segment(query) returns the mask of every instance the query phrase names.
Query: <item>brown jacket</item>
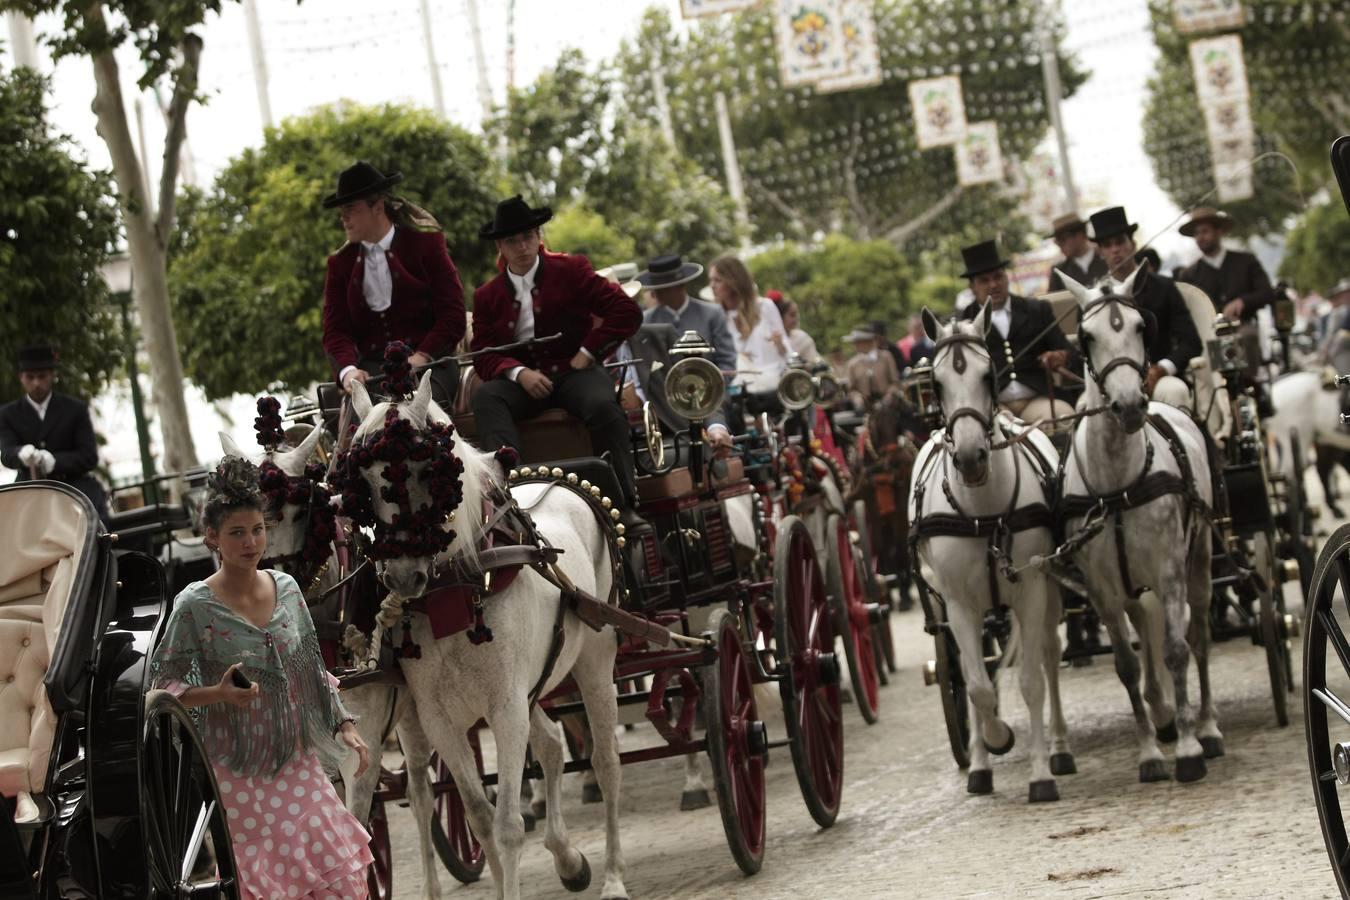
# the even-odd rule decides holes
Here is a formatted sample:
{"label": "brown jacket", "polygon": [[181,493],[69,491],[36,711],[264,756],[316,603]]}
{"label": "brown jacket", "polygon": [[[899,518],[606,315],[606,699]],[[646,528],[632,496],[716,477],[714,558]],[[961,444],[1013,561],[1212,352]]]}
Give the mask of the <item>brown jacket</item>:
{"label": "brown jacket", "polygon": [[900,387],[899,375],[893,358],[883,350],[868,354],[855,354],[846,364],[845,376],[849,391],[857,395],[865,402],[871,402],[881,398],[891,389]]}

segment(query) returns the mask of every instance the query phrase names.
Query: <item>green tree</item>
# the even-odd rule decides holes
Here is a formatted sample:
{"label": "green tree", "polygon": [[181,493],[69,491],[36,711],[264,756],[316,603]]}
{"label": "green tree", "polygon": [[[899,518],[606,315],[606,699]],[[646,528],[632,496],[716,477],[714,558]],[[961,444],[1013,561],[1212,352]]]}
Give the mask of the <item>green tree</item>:
{"label": "green tree", "polygon": [[1317,292],[1325,294],[1339,281],[1350,276],[1350,218],[1339,196],[1335,197],[1311,209],[1289,233],[1286,245],[1286,252],[1278,273],[1301,292]]}
{"label": "green tree", "polygon": [[370,107],[341,102],[289,120],[268,131],[261,148],[246,150],[226,166],[207,195],[186,202],[181,249],[174,257],[171,274],[177,321],[184,336],[185,362],[190,377],[213,399],[238,391],[259,391],[272,383],[296,388],[331,377],[321,346],[325,258],[343,245],[344,237],[335,213],[321,209],[321,198],[332,191],[337,173],[360,157],[386,172],[401,171],[405,178],[395,191],[427,209],[441,222],[468,299],[474,287],[492,273],[493,247],[478,238],[478,228],[493,216],[492,164],[481,140],[425,111],[396,105]]}
{"label": "green tree", "polygon": [[[0,365],[9,366],[19,346],[39,342],[51,343],[62,356],[61,390],[86,398],[93,397],[112,376],[122,361],[121,334],[100,271],[117,239],[117,215],[108,174],[91,170],[77,159],[71,138],[51,131],[44,100],[50,82],[28,68],[0,72],[0,145],[11,149],[0,155],[0,320]],[[16,378],[0,378],[0,401],[20,395]]]}
{"label": "green tree", "polygon": [[633,239],[610,224],[598,213],[585,204],[572,204],[557,213],[546,229],[546,243],[549,248],[561,252],[586,255],[597,268],[617,263],[634,261],[635,252]]}

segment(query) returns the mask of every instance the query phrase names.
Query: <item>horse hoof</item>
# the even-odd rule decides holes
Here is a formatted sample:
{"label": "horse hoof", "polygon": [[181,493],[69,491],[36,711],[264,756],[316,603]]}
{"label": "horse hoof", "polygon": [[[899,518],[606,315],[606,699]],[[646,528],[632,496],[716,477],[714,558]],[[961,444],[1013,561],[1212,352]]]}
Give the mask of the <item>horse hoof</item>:
{"label": "horse hoof", "polygon": [[525,809],[521,812],[525,832],[533,832],[536,827],[536,819],[533,813],[529,809]]}
{"label": "horse hoof", "polygon": [[680,811],[691,811],[705,808],[711,805],[710,795],[706,789],[702,789],[684,791],[681,798],[680,807]]}
{"label": "horse hoof", "polygon": [[993,790],[992,770],[983,770],[971,771],[968,775],[968,793],[975,794],[990,794]]}
{"label": "horse hoof", "polygon": [[1155,729],[1156,739],[1161,743],[1175,743],[1178,739],[1178,732],[1175,720],[1166,725]]}
{"label": "horse hoof", "polygon": [[1202,737],[1199,739],[1203,752],[1203,757],[1207,759],[1222,758],[1225,754],[1224,742],[1222,737]]}
{"label": "horse hoof", "polygon": [[583,804],[593,804],[603,802],[603,795],[598,783],[588,783],[583,784],[581,800]]}
{"label": "horse hoof", "polygon": [[1028,799],[1029,803],[1053,802],[1060,800],[1056,782],[1052,779],[1030,782]]}
{"label": "horse hoof", "polygon": [[1139,770],[1139,779],[1141,783],[1157,782],[1171,780],[1163,760],[1156,759],[1140,763]]}
{"label": "horse hoof", "polygon": [[1076,774],[1077,772],[1075,761],[1072,753],[1066,751],[1052,754],[1050,758],[1050,769],[1052,773],[1057,776]]}
{"label": "horse hoof", "polygon": [[991,746],[986,740],[984,743],[986,749],[992,754],[999,756],[1005,755],[1011,751],[1015,744],[1015,735],[1012,729],[1009,727],[1009,736],[1006,744],[1000,747]]}
{"label": "horse hoof", "polygon": [[1081,668],[1093,665],[1094,659],[1090,656],[1078,656],[1071,659],[1071,667],[1076,668]]}
{"label": "horse hoof", "polygon": [[592,875],[589,863],[585,856],[578,851],[581,856],[582,862],[581,870],[574,876],[570,878],[560,876],[561,883],[568,892],[579,893],[587,890],[591,882]]}
{"label": "horse hoof", "polygon": [[1176,762],[1176,778],[1178,782],[1187,783],[1198,781],[1204,778],[1206,774],[1206,765],[1203,756],[1192,756],[1190,757],[1177,757]]}

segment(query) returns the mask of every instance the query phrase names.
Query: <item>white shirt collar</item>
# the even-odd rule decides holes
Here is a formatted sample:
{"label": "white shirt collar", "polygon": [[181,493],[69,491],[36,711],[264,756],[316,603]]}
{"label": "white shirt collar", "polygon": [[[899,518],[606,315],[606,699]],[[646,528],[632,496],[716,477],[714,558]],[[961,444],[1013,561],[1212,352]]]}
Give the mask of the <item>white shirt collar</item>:
{"label": "white shirt collar", "polygon": [[34,401],[26,393],[24,397],[37,414],[40,420],[45,420],[45,414],[48,408],[52,395],[50,392],[47,397],[40,404]]}
{"label": "white shirt collar", "polygon": [[536,260],[529,270],[523,275],[518,275],[508,268],[506,271],[511,282],[516,291],[518,297],[524,292],[528,292],[533,288],[535,279],[540,262],[540,257],[536,255]]}
{"label": "white shirt collar", "polygon": [[688,308],[690,304],[690,297],[686,292],[682,304],[678,307],[667,307],[678,320]]}
{"label": "white shirt collar", "polygon": [[1226,257],[1227,252],[1226,248],[1220,246],[1219,250],[1213,254],[1202,255],[1202,259],[1209,265],[1216,269],[1221,267]]}
{"label": "white shirt collar", "polygon": [[364,247],[368,252],[377,248],[382,251],[387,252],[391,245],[396,231],[396,227],[392,225],[389,230],[378,242],[362,242]]}
{"label": "white shirt collar", "polygon": [[1072,260],[1085,272],[1087,272],[1096,254],[1094,250],[1089,249],[1086,253]]}

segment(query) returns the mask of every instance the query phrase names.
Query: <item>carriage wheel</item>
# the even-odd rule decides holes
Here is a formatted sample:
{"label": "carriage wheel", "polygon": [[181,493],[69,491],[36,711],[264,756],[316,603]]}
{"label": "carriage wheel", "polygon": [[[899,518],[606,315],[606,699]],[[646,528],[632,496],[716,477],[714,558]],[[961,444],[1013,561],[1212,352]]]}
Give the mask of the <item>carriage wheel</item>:
{"label": "carriage wheel", "polygon": [[431,837],[433,845],[443,865],[455,879],[467,885],[480,880],[485,864],[485,855],[481,846],[471,832],[461,797],[448,768],[444,763],[436,758],[433,771],[433,785],[449,783],[450,790],[436,793],[431,824]]}
{"label": "carriage wheel", "polygon": [[892,607],[887,584],[880,571],[879,557],[875,553],[865,501],[859,500],[854,503],[853,514],[860,535],[860,547],[863,557],[869,601],[879,603],[882,614],[874,624],[874,644],[878,657],[877,671],[882,685],[889,684],[888,673],[896,671],[894,650],[890,619]]}
{"label": "carriage wheel", "polygon": [[842,637],[854,695],[860,712],[867,724],[874,724],[879,719],[879,679],[877,655],[874,649],[871,609],[862,586],[861,563],[854,554],[847,523],[842,516],[833,513],[827,520],[825,538],[828,543],[828,569],[830,588],[830,601],[836,620],[836,629]]}
{"label": "carriage wheel", "polygon": [[1350,791],[1350,636],[1350,542],[1350,525],[1343,525],[1329,537],[1319,556],[1307,598],[1303,655],[1303,698],[1309,767],[1324,841],[1342,896],[1350,896],[1350,843],[1347,839],[1343,796]]}
{"label": "carriage wheel", "polygon": [[843,756],[843,734],[838,661],[835,651],[834,618],[830,611],[809,533],[802,519],[790,515],[779,525],[774,564],[774,619],[776,666],[794,767],[805,803],[814,820],[824,828],[832,825],[838,814],[842,790]]}
{"label": "carriage wheel", "polygon": [[713,610],[707,626],[717,644],[717,658],[702,669],[702,710],[707,726],[707,748],[712,768],[723,826],[734,860],[745,874],[752,875],[760,870],[764,856],[766,821],[764,769],[767,749],[763,722],[759,719],[750,667],[743,647],[736,617],[726,608]]}
{"label": "carriage wheel", "polygon": [[1272,534],[1264,533],[1255,536],[1253,558],[1256,569],[1267,581],[1266,589],[1259,591],[1259,631],[1261,642],[1265,649],[1277,722],[1280,727],[1288,726],[1287,697],[1291,687],[1290,672],[1290,653],[1281,585],[1274,579],[1275,561],[1273,554],[1275,545]]}
{"label": "carriage wheel", "polygon": [[367,882],[369,895],[372,900],[391,900],[393,896],[393,862],[389,828],[384,801],[373,799],[367,828],[371,836],[370,847],[374,859],[367,870],[368,874]]}
{"label": "carriage wheel", "polygon": [[1294,462],[1294,474],[1292,480],[1285,485],[1288,537],[1291,542],[1292,556],[1298,563],[1300,580],[1305,602],[1311,585],[1315,563],[1313,547],[1313,523],[1308,511],[1308,503],[1304,478],[1304,466],[1306,461],[1297,429],[1290,432],[1290,452]]}
{"label": "carriage wheel", "polygon": [[158,900],[203,896],[237,900],[241,895],[226,815],[212,769],[188,711],[170,693],[154,690],[146,696],[140,755],[140,810],[147,860],[147,897]]}
{"label": "carriage wheel", "polygon": [[965,682],[960,663],[960,655],[954,638],[945,627],[935,635],[935,667],[936,683],[939,688],[945,721],[953,756],[959,768],[969,768],[970,724]]}

